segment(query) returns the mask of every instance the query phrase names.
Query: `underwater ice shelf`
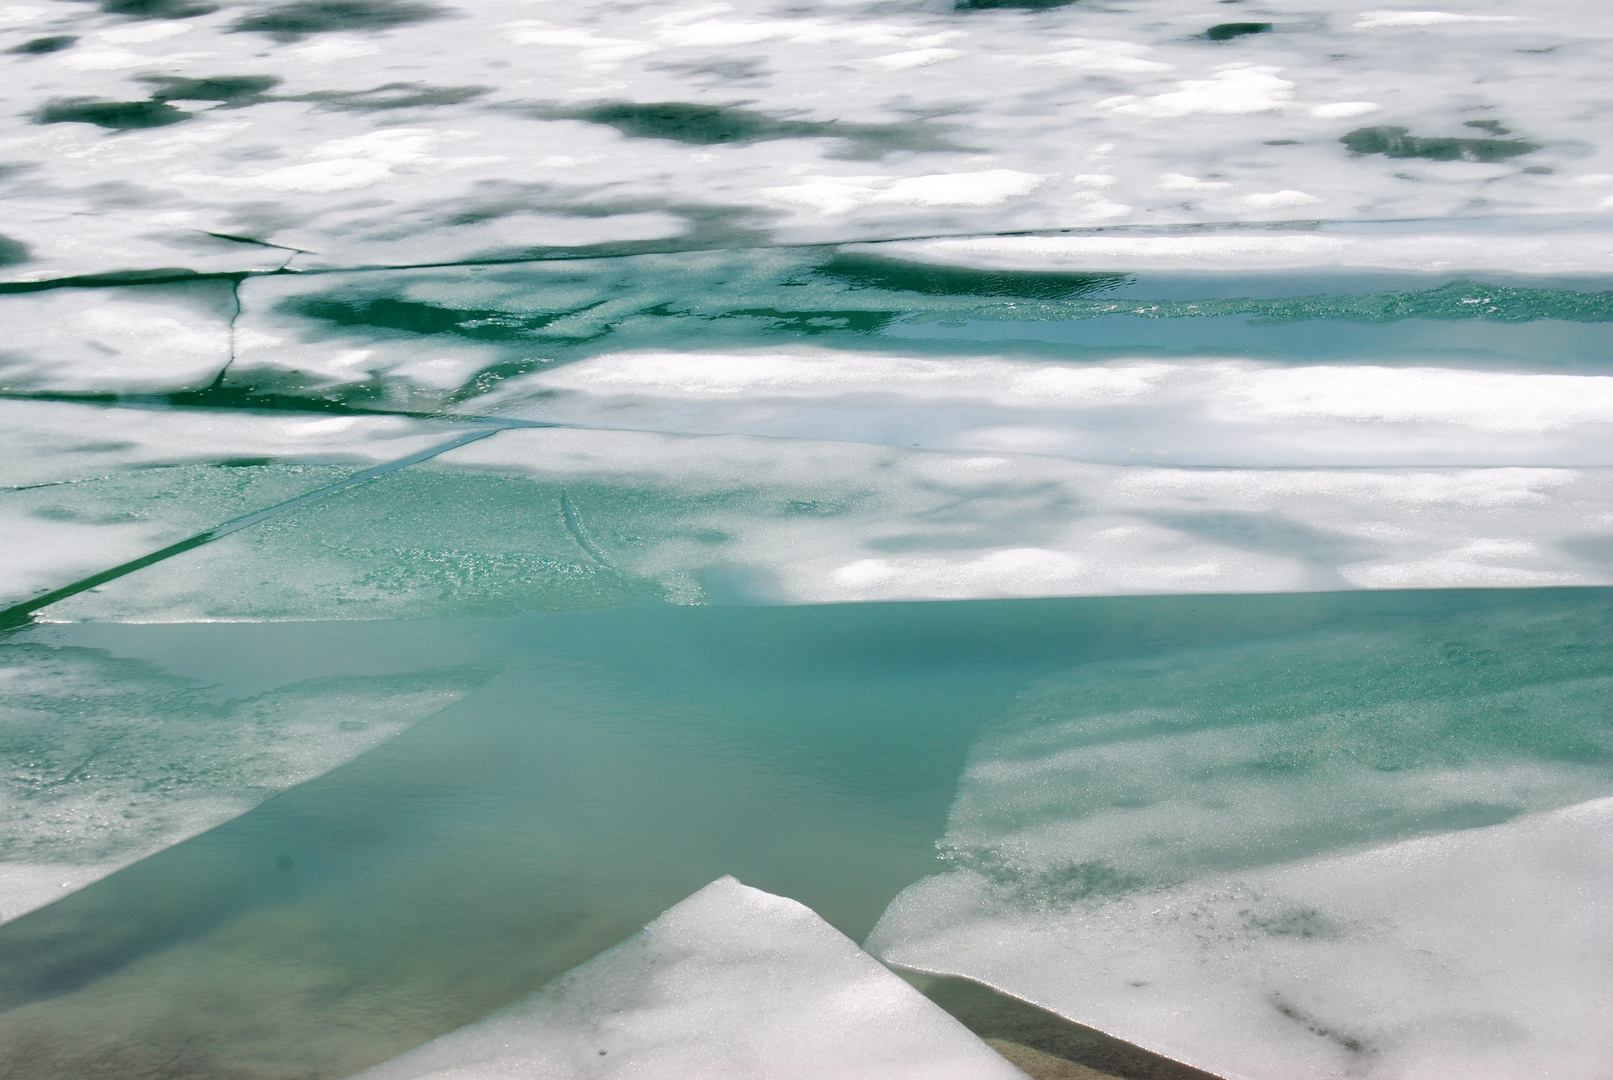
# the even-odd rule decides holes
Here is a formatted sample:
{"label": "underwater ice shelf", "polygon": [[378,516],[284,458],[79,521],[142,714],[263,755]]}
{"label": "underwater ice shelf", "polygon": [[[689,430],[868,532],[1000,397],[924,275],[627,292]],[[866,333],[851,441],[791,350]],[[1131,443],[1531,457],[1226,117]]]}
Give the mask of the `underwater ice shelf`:
{"label": "underwater ice shelf", "polygon": [[[975,978],[1190,1065],[1250,1078],[1376,1065],[1441,1076],[1441,1061],[1526,1063],[1565,1076],[1594,1076],[1612,1011],[1600,987],[1609,943],[1601,910],[1610,882],[1598,816],[1613,788],[1608,592],[1581,589],[1114,598],[789,607],[678,607],[655,603],[499,620],[38,626],[5,645],[46,666],[75,656],[205,688],[222,703],[367,677],[381,685],[448,669],[474,673],[480,688],[350,762],[0,928],[0,1052],[14,1075],[342,1076],[382,1061],[503,1007],[607,948],[722,874],[805,905],[841,932],[901,966]],[[685,997],[649,995],[632,1024],[678,1026]],[[1161,1003],[1121,1017],[1122,998],[1097,991],[1142,979]],[[1446,1054],[1462,1024],[1485,1024],[1497,1041]],[[207,745],[183,741],[165,759],[208,765]],[[562,1011],[545,1019],[583,1040],[592,1020]],[[1249,1041],[1195,1036],[1202,1026],[1267,1032]],[[700,931],[719,948],[730,938],[719,920]],[[1170,1003],[1172,993],[1200,1002],[1191,1017]]]}

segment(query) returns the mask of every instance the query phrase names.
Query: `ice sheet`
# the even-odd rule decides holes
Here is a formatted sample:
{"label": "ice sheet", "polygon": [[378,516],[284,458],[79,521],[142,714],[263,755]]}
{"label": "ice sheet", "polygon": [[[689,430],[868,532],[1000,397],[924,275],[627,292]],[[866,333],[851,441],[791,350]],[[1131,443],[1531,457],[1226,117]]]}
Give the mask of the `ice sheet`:
{"label": "ice sheet", "polygon": [[[201,685],[156,663],[31,636],[1,640],[0,923],[123,867],[133,873],[10,926],[5,993],[35,994],[4,1020],[8,1061],[72,1062],[66,1073],[336,1076],[455,1026],[583,958],[727,866],[694,860],[744,856],[871,918],[924,858],[959,756],[1024,652],[1064,631],[1057,619],[1007,643],[988,676],[963,664],[865,685],[815,652],[786,685],[773,656],[707,667],[711,694],[690,695],[690,640],[667,606],[1177,593],[1179,600],[1116,601],[1093,632],[1147,652],[1171,620],[1126,623],[1127,602],[1190,619],[1219,592],[1498,587],[1613,583],[1613,153],[1603,119],[1613,22],[1590,0],[1454,0],[1439,10],[1365,9],[1338,1],[1205,6],[1196,0],[998,6],[998,0],[757,0],[648,9],[628,0],[112,0],[0,7],[0,605],[53,587],[442,439],[445,423],[351,411],[510,415],[591,430],[510,432],[56,604],[45,618],[114,621],[417,619],[619,608],[627,635],[551,639],[503,702],[414,757],[391,736],[464,693],[481,674],[288,676],[248,691]],[[1608,814],[1601,593],[1581,593],[1568,617],[1444,621],[1445,594],[1249,598],[1279,618],[1357,601],[1418,609],[1376,633],[1338,628],[1278,647],[1134,662],[1053,680],[966,773],[944,846],[948,873],[912,888],[880,929],[920,967],[950,964],[1229,1074],[1591,1071],[1609,1020],[1603,843]],[[890,736],[894,761],[933,754],[922,799],[868,765],[872,720],[819,802],[790,802],[773,765],[795,752],[700,730],[671,774],[660,738],[675,727],[630,728],[672,699],[694,716],[756,717],[746,694],[790,686],[803,746],[830,737],[824,716],[908,716],[930,726]],[[775,991],[777,1024],[800,1020],[799,981],[758,978],[722,935],[650,974],[678,1006],[636,1014],[672,1028],[648,1071],[676,1072],[713,1002],[697,990],[712,975],[748,1010]],[[612,728],[543,730],[583,740],[569,776],[590,789],[540,812],[531,779],[552,748],[530,740],[532,701],[559,701],[565,721],[613,703]],[[356,756],[391,779],[349,801],[339,780],[239,826],[196,835]],[[734,891],[861,967],[881,1002],[898,984],[781,899]],[[688,946],[698,931],[669,916],[651,938],[627,943],[571,983]],[[935,1063],[936,1037],[914,1041],[887,1025],[824,1050]],[[584,1016],[552,989],[460,1041]],[[891,650],[934,657],[936,612],[893,616]],[[647,840],[678,793],[709,827],[690,841]],[[527,872],[539,840],[574,876],[542,894]],[[662,661],[677,670],[654,693],[608,697]],[[583,1071],[636,1063],[577,1044]],[[82,954],[18,928],[69,926]],[[574,807],[610,791],[581,842]],[[828,996],[870,1026],[868,1000]],[[788,1050],[788,1067],[846,1071]],[[758,616],[768,628],[827,609]]]}
{"label": "ice sheet", "polygon": [[1591,223],[1526,222],[1509,225],[1483,219],[1433,224],[1424,222],[1395,227],[1366,225],[1280,229],[1211,229],[1165,233],[1115,231],[1082,235],[978,237],[904,241],[878,245],[848,246],[847,250],[936,264],[1016,270],[1065,271],[1158,271],[1241,272],[1317,268],[1433,272],[1498,272],[1529,275],[1606,275],[1613,266],[1613,232]]}
{"label": "ice sheet", "polygon": [[[14,328],[0,372],[10,393],[187,394],[240,404],[284,405],[287,396],[326,407],[480,410],[509,397],[520,378],[575,361],[646,350],[718,353],[800,349],[806,337],[822,352],[908,354],[934,360],[1038,358],[1049,364],[1204,358],[1453,368],[1498,374],[1598,372],[1610,343],[1613,296],[1599,277],[1531,279],[1505,268],[1484,273],[1286,270],[1210,275],[1205,260],[1137,274],[1095,268],[1129,261],[1114,254],[1069,268],[1011,269],[930,262],[928,253],[886,244],[877,248],[736,250],[495,266],[194,279],[156,284],[51,289],[0,297],[0,315]],[[1104,251],[1159,242],[1213,250],[1213,235],[1181,241],[1110,241]],[[992,263],[963,241],[962,261]],[[1371,253],[1394,248],[1355,237]]]}
{"label": "ice sheet", "polygon": [[230,325],[237,308],[231,281],[207,280],[198,282],[97,289],[63,289],[0,297],[0,317],[8,331],[0,351],[0,390],[15,392],[91,390],[116,393],[206,387],[231,361]]}
{"label": "ice sheet", "polygon": [[527,999],[358,1076],[368,1080],[407,1080],[426,1077],[489,1080],[534,1076],[561,1078],[653,1075],[668,1078],[954,1077],[1010,1080],[1024,1075],[941,1010],[802,905],[724,877],[651,921],[643,932],[554,981]]}
{"label": "ice sheet", "polygon": [[[112,282],[136,282],[143,279],[183,278],[198,274],[238,274],[275,271],[285,266],[295,251],[216,231],[212,223],[187,210],[148,212],[130,211],[115,192],[129,181],[124,175],[75,203],[47,197],[37,202],[18,190],[14,175],[20,171],[10,159],[11,168],[0,176],[7,212],[0,252],[0,279],[12,286],[99,277]],[[11,122],[21,125],[26,118],[15,116]],[[14,140],[3,140],[8,151]]]}
{"label": "ice sheet", "polygon": [[1613,861],[1604,835],[1610,820],[1605,606],[1565,618],[1439,619],[1365,632],[1343,630],[1077,669],[1032,691],[971,754],[940,848],[951,869],[908,888],[888,910],[866,947],[893,964],[979,979],[1061,1014],[1221,1075],[1241,1077],[1445,1077],[1534,1073],[1591,1078],[1604,1066],[1613,1001],[1602,978],[1613,949],[1605,911],[1613,896]]}
{"label": "ice sheet", "polygon": [[237,696],[218,694],[195,680],[176,677],[154,665],[95,648],[0,640],[0,758],[4,763],[0,811],[0,922],[7,921],[237,815],[269,797],[362,753],[467,694],[479,680],[474,670],[420,672],[402,676],[300,678],[264,691]]}
{"label": "ice sheet", "polygon": [[141,555],[228,520],[313,490],[362,468],[417,451],[444,439],[444,428],[405,418],[120,408],[47,401],[0,401],[0,544],[8,552],[0,567],[0,603],[14,603]]}
{"label": "ice sheet", "polygon": [[[68,229],[19,230],[29,252],[7,271],[20,278],[198,263],[180,257],[181,238],[237,237],[308,251],[303,265],[354,265],[608,244],[718,242],[742,235],[817,241],[1096,226],[1287,220],[1602,217],[1612,196],[1613,160],[1596,110],[1611,35],[1601,7],[1581,0],[1553,0],[1519,16],[1497,0],[1461,0],[1432,15],[1363,11],[1342,1],[1212,11],[1191,0],[1020,9],[910,2],[676,6],[647,16],[631,4],[603,0],[567,8],[538,3],[378,4],[315,19],[295,3],[181,7],[139,20],[84,7],[26,7],[1,30],[13,110],[1,134],[10,200],[129,241],[110,254]],[[244,250],[196,257],[241,268],[260,256]]]}
{"label": "ice sheet", "polygon": [[400,617],[587,608],[650,595],[674,602],[827,602],[1147,593],[1601,584],[1613,580],[1613,478],[1602,469],[1196,469],[1092,465],[1039,455],[927,452],[843,443],[550,429],[507,432],[224,540],[53,606],[44,618],[141,620]]}
{"label": "ice sheet", "polygon": [[869,945],[890,961],[935,971],[964,973],[1070,1017],[1226,1077],[1405,1077],[1409,1080],[1534,1074],[1593,1079],[1605,1070],[1613,1002],[1604,978],[1613,952],[1607,929],[1613,866],[1605,836],[1613,818],[1613,799],[1601,799],[1504,825],[1447,834],[1235,877],[1211,878],[1098,906],[1033,915],[1000,910],[985,883],[963,876],[916,887],[896,903]]}
{"label": "ice sheet", "polygon": [[939,359],[798,349],[787,353],[632,353],[607,355],[510,379],[499,396],[504,414],[592,427],[860,441],[931,449],[1035,452],[1091,460],[1203,466],[1514,465],[1593,466],[1613,465],[1613,376],[1476,371],[1439,367],[1392,368],[1374,365],[1289,365],[1229,360],[1069,364],[983,356]]}
{"label": "ice sheet", "polygon": [[10,491],[84,481],[102,476],[167,466],[276,461],[309,465],[367,466],[400,457],[442,440],[444,430],[456,430],[403,416],[323,415],[317,412],[125,407],[67,402],[0,399],[0,482]]}

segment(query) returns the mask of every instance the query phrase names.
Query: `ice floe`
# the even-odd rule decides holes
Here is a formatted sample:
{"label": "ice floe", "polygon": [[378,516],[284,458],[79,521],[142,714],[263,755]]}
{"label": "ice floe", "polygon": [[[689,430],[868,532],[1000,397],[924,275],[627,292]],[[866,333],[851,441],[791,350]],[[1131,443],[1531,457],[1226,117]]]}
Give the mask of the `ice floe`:
{"label": "ice floe", "polygon": [[1194,883],[1100,904],[1035,915],[998,909],[986,882],[961,876],[914,888],[895,905],[869,946],[894,963],[940,972],[961,972],[1069,1017],[1221,1075],[1257,1078],[1370,1076],[1447,1077],[1547,1072],[1570,1079],[1600,1076],[1613,1007],[1604,979],[1609,951],[1606,912],[1613,870],[1604,836],[1613,818],[1613,800],[1602,799],[1511,823],[1396,844],[1360,853]]}
{"label": "ice floe", "polygon": [[1452,1076],[1482,1072],[1597,1076],[1613,1001],[1603,984],[1608,948],[1610,776],[1591,747],[1605,745],[1606,664],[1595,647],[1604,616],[1460,618],[1314,635],[1077,670],[1037,690],[971,755],[941,848],[952,868],[907,889],[886,914],[867,946],[885,960],[929,972],[967,975],[1149,1048],[1225,1076]]}
{"label": "ice floe", "polygon": [[1613,463],[1613,376],[1475,371],[1448,368],[1278,364],[1217,360],[1074,364],[991,357],[933,358],[800,350],[789,353],[611,353],[513,378],[488,399],[502,414],[578,425],[707,434],[741,434],[873,442],[908,447],[1049,453],[1086,460],[1208,466],[1506,465],[1605,466]]}
{"label": "ice floe", "polygon": [[[951,265],[1021,270],[1240,272],[1324,267],[1419,272],[1481,271],[1550,275],[1606,275],[1613,267],[1613,233],[1599,229],[1524,227],[1516,229],[1419,229],[1211,230],[1173,235],[1132,235],[1121,233],[1086,235],[983,237],[899,242],[868,249],[892,257]],[[1204,190],[1204,184],[1174,172],[1162,178],[1167,189]]]}
{"label": "ice floe", "polygon": [[959,1077],[1010,1080],[1024,1075],[908,984],[888,971],[801,904],[722,878],[667,911],[632,939],[573,970],[519,1003],[358,1076],[368,1080],[404,1080],[427,1077],[493,1080],[540,1075],[557,1078],[653,1075],[668,1078]]}
{"label": "ice floe", "polygon": [[102,393],[178,390],[209,385],[231,361],[230,322],[236,312],[234,289],[229,281],[204,280],[192,282],[108,288],[51,290],[5,297],[0,305],[7,322],[6,342],[0,349],[0,388],[9,391],[75,391],[91,387]]}

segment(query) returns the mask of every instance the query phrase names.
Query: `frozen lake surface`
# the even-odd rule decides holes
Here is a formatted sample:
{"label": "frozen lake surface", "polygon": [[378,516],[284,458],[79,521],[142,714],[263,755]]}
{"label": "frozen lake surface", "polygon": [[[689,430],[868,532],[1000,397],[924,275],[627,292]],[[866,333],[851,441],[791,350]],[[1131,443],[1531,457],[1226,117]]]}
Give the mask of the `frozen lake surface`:
{"label": "frozen lake surface", "polygon": [[0,1072],[20,1077],[415,1078],[1083,1075],[1145,1080],[1602,1076],[1613,1055],[1613,851],[1607,839],[1613,795],[1613,154],[1604,106],[1613,17],[1587,0],[1375,8],[1326,0],[826,0],[647,5],[606,0],[9,0],[0,12],[0,761]]}

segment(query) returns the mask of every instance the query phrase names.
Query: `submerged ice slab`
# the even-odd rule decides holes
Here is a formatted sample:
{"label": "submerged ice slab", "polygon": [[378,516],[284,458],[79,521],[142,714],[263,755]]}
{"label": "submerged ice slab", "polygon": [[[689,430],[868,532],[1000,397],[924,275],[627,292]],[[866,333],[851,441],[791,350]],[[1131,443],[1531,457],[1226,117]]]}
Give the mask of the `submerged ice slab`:
{"label": "submerged ice slab", "polygon": [[[401,652],[407,661],[374,674],[438,670],[446,661],[499,671],[479,692],[348,764],[0,930],[0,1035],[0,1072],[115,1077],[150,1069],[169,1077],[347,1075],[482,1017],[612,945],[703,884],[727,872],[806,903],[845,934],[863,937],[894,894],[928,870],[962,756],[980,721],[1006,705],[1018,687],[1071,654],[1131,645],[1106,638],[1111,615],[1025,604],[920,609],[861,604],[844,608],[730,609],[638,605],[584,615],[496,621],[37,628],[26,637],[147,657],[175,675],[207,678],[244,697],[299,670],[314,676]],[[1188,612],[1166,631],[1201,625]]]}
{"label": "submerged ice slab", "polygon": [[1024,1076],[952,1018],[802,905],[724,877],[665,912],[635,936],[554,981],[523,1001],[362,1074],[363,1080],[568,1078],[652,1075],[666,1080],[736,1078],[940,1078],[1013,1080]]}
{"label": "submerged ice slab", "polygon": [[1076,669],[1031,691],[972,752],[940,847],[951,868],[905,890],[868,940],[869,949],[890,963],[976,978],[1079,1021],[1221,1075],[1252,1077],[1333,1076],[1600,1075],[1613,1003],[1603,979],[1612,948],[1605,909],[1613,899],[1613,868],[1604,834],[1612,814],[1605,601],[1577,611],[1499,619],[1463,615],[1371,631],[1337,630]]}
{"label": "submerged ice slab", "polygon": [[[1118,598],[749,608],[634,604],[606,611],[499,620],[35,627],[16,640],[145,660],[175,678],[205,680],[225,700],[245,700],[303,678],[390,676],[468,667],[495,672],[476,692],[344,765],[0,928],[0,1073],[277,1080],[356,1073],[490,1014],[619,941],[708,881],[727,873],[806,904],[854,941],[866,937],[898,892],[942,868],[934,856],[960,778],[975,792],[999,736],[1079,711],[1083,689],[1111,694],[1122,719],[1085,742],[1052,724],[1046,788],[996,787],[997,793],[1039,795],[1055,822],[1072,817],[1058,798],[1113,804],[1116,828],[1064,840],[1140,857],[1126,874],[1155,876],[1130,900],[1468,827],[1482,828],[1610,794],[1606,741],[1607,589]],[[1053,910],[1086,909],[1076,892],[1123,876],[1034,871],[1000,868],[1002,912],[1021,915],[1015,881],[1057,894]],[[1201,810],[1172,832],[1171,800]],[[1062,782],[1095,756],[1088,783]]]}
{"label": "submerged ice slab", "polygon": [[296,678],[253,692],[226,694],[197,680],[175,676],[155,665],[99,648],[0,639],[0,763],[0,923],[11,919],[242,813],[265,799],[355,757],[469,693],[480,677],[471,670],[411,672],[403,675]]}

